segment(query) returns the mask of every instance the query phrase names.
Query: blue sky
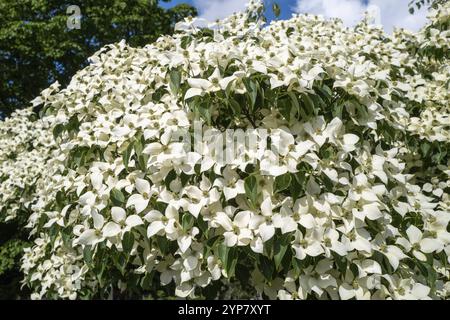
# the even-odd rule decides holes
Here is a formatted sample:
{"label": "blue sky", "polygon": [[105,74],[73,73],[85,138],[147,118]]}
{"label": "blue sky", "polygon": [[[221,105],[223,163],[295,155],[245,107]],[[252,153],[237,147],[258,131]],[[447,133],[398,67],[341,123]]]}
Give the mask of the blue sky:
{"label": "blue sky", "polygon": [[[350,26],[360,20],[365,11],[373,12],[379,24],[383,25],[387,32],[392,32],[394,27],[402,27],[412,31],[416,31],[426,23],[427,10],[422,10],[411,16],[408,11],[408,4],[411,0],[276,0],[282,10],[280,19],[288,19],[294,12],[320,14],[326,17],[337,17],[342,19],[346,25]],[[246,0],[173,0],[168,3],[161,2],[162,7],[170,7],[182,2],[189,3],[197,8],[201,17],[211,21],[224,17],[236,11],[242,10],[245,6]],[[271,12],[266,16],[270,19],[274,18]],[[269,5],[273,0],[265,0]]]}

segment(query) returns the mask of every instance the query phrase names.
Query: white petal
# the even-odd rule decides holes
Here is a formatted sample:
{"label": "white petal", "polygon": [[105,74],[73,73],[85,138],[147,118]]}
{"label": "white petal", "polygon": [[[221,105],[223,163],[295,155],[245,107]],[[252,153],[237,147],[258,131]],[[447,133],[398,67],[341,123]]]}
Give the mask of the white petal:
{"label": "white petal", "polygon": [[413,250],[413,255],[420,261],[421,261],[425,262],[427,259],[425,255],[421,252],[417,250]]}
{"label": "white petal", "polygon": [[371,220],[375,220],[382,217],[383,216],[376,203],[372,203],[363,206],[363,211],[366,217]]}
{"label": "white petal", "polygon": [[103,175],[100,172],[96,171],[97,172],[91,173],[90,177],[92,185],[94,189],[99,190],[102,186],[103,179]]}
{"label": "white petal", "polygon": [[209,81],[204,79],[198,78],[190,78],[187,80],[191,88],[196,88],[206,90],[210,87],[211,87],[212,83]]}
{"label": "white petal", "polygon": [[204,205],[203,202],[201,202],[197,204],[189,203],[188,206],[188,211],[196,218],[197,218],[200,212]]}
{"label": "white petal", "polygon": [[159,211],[155,210],[151,210],[151,211],[147,213],[144,217],[144,219],[148,222],[152,222],[157,220],[161,220],[161,219],[163,215]]}
{"label": "white petal", "polygon": [[291,217],[285,217],[283,220],[283,225],[282,223],[281,230],[282,234],[288,233],[297,230],[298,225],[296,221]]}
{"label": "white petal", "polygon": [[185,95],[184,100],[186,100],[196,96],[201,96],[203,92],[201,89],[195,88],[192,88],[188,89]]}
{"label": "white petal", "polygon": [[96,197],[94,193],[90,191],[82,195],[79,199],[80,204],[84,206],[86,205],[89,206],[93,206],[95,203]]}
{"label": "white petal", "polygon": [[261,212],[264,216],[268,217],[272,216],[272,204],[271,199],[272,198],[268,197],[262,202],[261,207]]}
{"label": "white petal", "polygon": [[370,202],[374,202],[378,201],[378,198],[374,192],[368,190],[364,190],[361,195],[363,199]]}
{"label": "white petal", "polygon": [[311,244],[305,249],[305,251],[309,256],[313,256],[314,257],[319,255],[323,253],[324,251],[322,247],[319,243],[315,242]]}
{"label": "white petal", "polygon": [[121,231],[121,229],[119,225],[113,222],[108,222],[104,227],[102,231],[103,232],[103,236],[108,237],[113,237],[120,233]]}
{"label": "white petal", "polygon": [[344,144],[347,145],[354,145],[358,143],[359,139],[359,137],[353,134],[345,134],[343,137]]}
{"label": "white petal", "polygon": [[194,288],[192,285],[186,282],[176,287],[175,294],[177,296],[182,298],[186,298],[188,296],[193,292]]}
{"label": "white petal", "polygon": [[341,256],[345,256],[347,254],[347,250],[345,244],[344,246],[341,242],[335,241],[337,242],[334,242],[331,249],[337,253]]}
{"label": "white petal", "polygon": [[148,205],[149,200],[144,199],[141,194],[134,194],[128,199],[126,207],[132,206],[134,206],[136,211],[138,214],[146,209]]}
{"label": "white petal", "polygon": [[415,283],[411,291],[412,295],[419,299],[426,298],[430,292],[431,289],[429,287],[419,283]]}
{"label": "white petal", "polygon": [[143,223],[142,219],[138,216],[136,215],[132,215],[128,217],[127,218],[125,222],[128,227],[132,228],[139,225],[142,225]]}
{"label": "white petal", "polygon": [[232,232],[226,232],[222,235],[224,236],[225,243],[228,247],[232,247],[235,246],[238,240],[238,239],[237,235]]}
{"label": "white petal", "polygon": [[186,252],[187,250],[190,246],[192,242],[192,240],[190,236],[189,235],[186,235],[179,237],[177,240],[179,247],[182,253]]}
{"label": "white petal", "polygon": [[246,228],[249,224],[251,217],[251,212],[247,211],[242,211],[238,213],[237,213],[235,217],[234,218],[234,222],[238,227],[242,228]]}
{"label": "white petal", "polygon": [[413,225],[411,225],[406,231],[407,234],[409,239],[412,244],[418,243],[422,238],[422,233],[418,228]]}
{"label": "white petal", "polygon": [[94,224],[94,228],[98,230],[102,228],[104,224],[104,217],[96,212],[92,212],[92,216]]}
{"label": "white petal", "polygon": [[120,223],[124,221],[126,217],[126,213],[124,209],[119,207],[112,207],[111,210],[111,214],[112,218],[116,223]]}
{"label": "white petal", "polygon": [[444,246],[442,242],[436,239],[426,238],[420,241],[420,245],[421,251],[423,251],[425,253],[429,253],[442,250]]}
{"label": "white petal", "polygon": [[339,294],[342,300],[348,300],[353,298],[354,296],[355,298],[355,292],[354,288],[350,285],[346,283],[343,283],[339,288]]}
{"label": "white petal", "polygon": [[362,268],[366,273],[377,274],[381,274],[382,272],[381,267],[379,263],[375,261],[370,259],[367,259],[362,262]]}
{"label": "white petal", "polygon": [[233,229],[233,225],[231,219],[223,212],[218,212],[215,217],[214,220],[215,221],[227,231],[232,231]]}
{"label": "white petal", "polygon": [[275,232],[275,229],[273,225],[271,224],[263,223],[259,228],[259,233],[263,241],[264,242],[265,242],[272,238]]}
{"label": "white petal", "polygon": [[184,194],[185,194],[190,198],[199,200],[203,198],[204,197],[203,193],[201,189],[195,186],[188,186],[184,188]]}
{"label": "white petal", "polygon": [[191,271],[195,269],[197,267],[198,263],[198,259],[194,256],[188,256],[183,262],[183,266],[185,267],[187,271]]}
{"label": "white petal", "polygon": [[232,199],[236,197],[238,193],[237,189],[235,188],[224,187],[223,190],[225,198],[225,200],[227,200]]}
{"label": "white petal", "polygon": [[299,224],[308,229],[313,229],[316,223],[316,222],[314,218],[311,214],[307,214],[305,215],[301,215],[300,219],[299,220]]}
{"label": "white petal", "polygon": [[147,237],[150,238],[161,231],[161,230],[165,229],[165,225],[160,221],[154,221],[148,226],[147,231]]}
{"label": "white petal", "polygon": [[147,193],[148,195],[150,192],[150,183],[146,180],[138,178],[137,177],[135,184],[135,186],[138,192],[141,194]]}
{"label": "white petal", "polygon": [[261,238],[260,237],[256,237],[258,238],[253,239],[250,244],[251,249],[256,253],[263,253],[263,242]]}
{"label": "white petal", "polygon": [[99,238],[97,235],[97,231],[92,229],[88,229],[83,232],[78,239],[78,243],[82,244],[83,245],[92,245],[98,242]]}

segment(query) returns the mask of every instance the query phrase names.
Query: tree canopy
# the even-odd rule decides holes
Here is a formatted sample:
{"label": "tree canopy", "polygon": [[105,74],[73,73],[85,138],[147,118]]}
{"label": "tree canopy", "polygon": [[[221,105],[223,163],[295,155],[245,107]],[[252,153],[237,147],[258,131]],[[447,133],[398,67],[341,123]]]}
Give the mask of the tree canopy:
{"label": "tree canopy", "polygon": [[365,19],[352,28],[346,28],[340,20],[302,14],[264,26],[262,1],[252,0],[245,11],[201,29],[193,18],[177,23],[175,35],[161,37],[144,48],[135,48],[124,41],[101,48],[90,59],[90,65],[76,73],[68,86],[50,85],[32,103],[43,108],[38,119],[30,107],[14,114],[0,124],[0,215],[6,220],[26,219],[33,245],[24,249],[21,265],[32,299],[155,298],[174,296],[185,298],[353,299],[445,299],[449,294],[450,219],[449,36],[449,4],[430,11],[430,21],[417,33],[398,28],[391,36]]}
{"label": "tree canopy", "polygon": [[[142,46],[155,40],[162,34],[172,33],[174,24],[182,18],[196,15],[196,9],[186,4],[180,4],[167,10],[159,6],[159,0],[47,0],[1,0],[0,5],[0,115],[8,114],[15,109],[28,106],[29,101],[55,80],[63,85],[67,84],[76,71],[87,65],[87,58],[104,45],[125,39],[132,46]],[[68,30],[67,23],[69,16],[67,9],[70,5],[78,5],[81,12],[81,28]]]}
{"label": "tree canopy", "polygon": [[436,9],[439,5],[442,5],[448,2],[448,0],[413,0],[409,2],[409,11],[412,15],[413,14],[418,10],[425,7],[426,5],[430,5],[432,7]]}

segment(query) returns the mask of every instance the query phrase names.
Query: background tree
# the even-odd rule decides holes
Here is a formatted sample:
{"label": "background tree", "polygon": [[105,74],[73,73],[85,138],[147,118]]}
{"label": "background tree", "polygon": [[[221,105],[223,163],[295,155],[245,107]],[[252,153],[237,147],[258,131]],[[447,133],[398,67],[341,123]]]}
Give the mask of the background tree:
{"label": "background tree", "polygon": [[[124,39],[133,46],[142,46],[155,40],[159,35],[171,33],[176,22],[187,16],[196,15],[196,9],[186,4],[180,4],[167,10],[159,6],[159,0],[4,0],[0,1],[0,118],[11,113],[15,109],[27,106],[29,102],[51,83],[57,80],[64,86],[68,83],[75,72],[87,64],[87,58],[97,50],[106,44],[116,42]],[[71,5],[78,5],[81,12],[81,28],[68,30],[67,23],[69,16],[66,9]]]}
{"label": "background tree", "polygon": [[445,3],[449,1],[447,0],[413,0],[409,2],[409,11],[411,14],[415,14],[414,13],[417,8],[419,10],[427,5],[431,5],[431,7],[436,8],[440,5],[444,4]]}

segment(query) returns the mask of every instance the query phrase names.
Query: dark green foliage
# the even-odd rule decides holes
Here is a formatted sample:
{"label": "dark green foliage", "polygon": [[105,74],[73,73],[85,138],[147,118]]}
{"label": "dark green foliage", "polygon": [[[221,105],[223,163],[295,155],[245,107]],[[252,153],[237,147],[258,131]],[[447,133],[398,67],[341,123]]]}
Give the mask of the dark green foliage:
{"label": "dark green foliage", "polygon": [[436,7],[445,3],[449,1],[447,0],[413,0],[409,2],[409,12],[412,14],[414,14],[416,10],[420,10],[422,8],[426,6],[431,5],[431,7],[436,8]]}
{"label": "dark green foliage", "polygon": [[20,290],[20,281],[22,280],[23,276],[19,268],[19,261],[22,255],[23,248],[31,245],[26,239],[25,234],[18,232],[18,228],[17,221],[13,223],[1,223],[0,226],[0,300],[22,298],[29,296],[28,292]]}
{"label": "dark green foliage", "polygon": [[[30,101],[51,83],[57,80],[63,85],[67,85],[74,74],[87,64],[87,58],[104,45],[125,39],[131,46],[142,46],[155,40],[162,34],[172,34],[174,24],[184,17],[196,15],[196,9],[186,4],[180,4],[168,10],[158,6],[160,0],[128,0],[124,1],[112,0],[12,0],[0,2],[0,117],[7,115],[15,109],[28,106]],[[69,15],[66,8],[71,5],[78,5],[81,12],[81,29],[68,30],[67,23]]]}

